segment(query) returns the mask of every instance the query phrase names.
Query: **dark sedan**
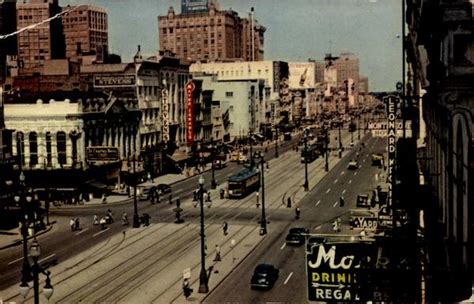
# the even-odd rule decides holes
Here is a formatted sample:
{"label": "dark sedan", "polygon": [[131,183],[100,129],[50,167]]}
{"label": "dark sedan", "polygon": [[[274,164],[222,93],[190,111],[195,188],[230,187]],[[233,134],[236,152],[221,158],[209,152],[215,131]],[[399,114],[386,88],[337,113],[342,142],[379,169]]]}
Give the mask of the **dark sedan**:
{"label": "dark sedan", "polygon": [[159,192],[161,194],[171,193],[171,187],[169,185],[165,184],[158,184],[156,188]]}
{"label": "dark sedan", "polygon": [[267,263],[263,263],[256,266],[254,273],[251,279],[251,289],[271,289],[274,285],[279,276],[279,269],[275,268],[272,264]]}
{"label": "dark sedan", "polygon": [[286,244],[289,245],[294,245],[299,246],[305,243],[305,236],[308,232],[309,231],[305,228],[298,227],[294,228],[290,228],[290,229],[287,236],[286,237]]}

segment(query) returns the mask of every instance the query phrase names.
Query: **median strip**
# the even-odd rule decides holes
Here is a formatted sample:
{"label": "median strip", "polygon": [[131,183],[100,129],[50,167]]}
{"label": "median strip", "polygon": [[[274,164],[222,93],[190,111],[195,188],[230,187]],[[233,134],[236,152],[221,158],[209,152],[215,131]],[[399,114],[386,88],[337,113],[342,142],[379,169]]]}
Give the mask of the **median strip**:
{"label": "median strip", "polygon": [[316,208],[321,202],[321,200],[318,200],[316,204],[315,203]]}
{"label": "median strip", "polygon": [[331,188],[328,188],[326,192],[326,194],[330,192],[331,190]]}
{"label": "median strip", "polygon": [[283,243],[283,245],[279,248],[282,250],[285,248],[286,244],[287,243]]}
{"label": "median strip", "polygon": [[333,205],[334,209],[336,207],[339,202],[337,200]]}
{"label": "median strip", "polygon": [[89,228],[84,228],[86,229],[83,229],[80,231],[76,233],[75,232],[75,236],[77,236],[83,233],[84,233],[84,232],[89,230]]}
{"label": "median strip", "polygon": [[284,281],[284,285],[286,285],[293,274],[293,272],[291,272],[288,276],[286,280]]}

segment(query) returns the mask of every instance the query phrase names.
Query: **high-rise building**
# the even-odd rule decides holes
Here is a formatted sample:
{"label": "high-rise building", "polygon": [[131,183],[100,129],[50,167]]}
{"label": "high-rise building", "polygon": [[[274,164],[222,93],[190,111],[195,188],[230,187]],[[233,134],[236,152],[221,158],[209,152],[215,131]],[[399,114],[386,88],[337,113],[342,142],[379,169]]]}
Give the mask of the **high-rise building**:
{"label": "high-rise building", "polygon": [[[215,2],[209,2],[207,11],[203,8],[206,1],[200,1],[200,6],[196,6],[196,1],[183,0],[182,4],[188,8],[180,14],[175,14],[173,7],[169,8],[167,16],[158,16],[159,44],[159,49],[172,51],[180,58],[189,59],[193,61],[212,61],[216,60],[225,61],[237,60],[250,61],[263,60],[264,56],[263,46],[265,27],[259,25],[255,19],[253,9],[248,20],[240,18],[236,12],[231,10],[219,10]],[[188,7],[191,3],[195,4],[192,10]]]}
{"label": "high-rise building", "polygon": [[62,26],[60,18],[53,19],[49,22],[39,23],[61,12],[61,9],[58,4],[58,0],[30,0],[30,3],[17,3],[17,28],[21,29],[34,24],[39,24],[35,27],[18,34],[18,58],[20,68],[34,68],[42,66],[45,60],[65,58],[65,44]]}
{"label": "high-rise building", "polygon": [[345,81],[352,79],[354,84],[354,88],[353,92],[356,97],[358,95],[359,73],[359,61],[358,57],[354,54],[350,53],[341,53],[337,59],[332,62],[337,72],[337,88],[346,90],[346,85]]}
{"label": "high-rise building", "polygon": [[[12,33],[16,31],[16,0],[11,0],[7,1],[3,0],[0,0],[0,35],[6,35]],[[5,39],[0,39],[0,84],[4,82],[6,69],[6,59],[7,55],[16,55],[17,51],[17,38],[15,35]]]}
{"label": "high-rise building", "polygon": [[66,51],[66,57],[69,58],[77,55],[95,53],[99,58],[103,58],[108,52],[108,18],[106,10],[100,7],[89,5],[83,5],[74,7],[69,6],[62,9],[64,10],[72,10],[61,18],[65,37]]}

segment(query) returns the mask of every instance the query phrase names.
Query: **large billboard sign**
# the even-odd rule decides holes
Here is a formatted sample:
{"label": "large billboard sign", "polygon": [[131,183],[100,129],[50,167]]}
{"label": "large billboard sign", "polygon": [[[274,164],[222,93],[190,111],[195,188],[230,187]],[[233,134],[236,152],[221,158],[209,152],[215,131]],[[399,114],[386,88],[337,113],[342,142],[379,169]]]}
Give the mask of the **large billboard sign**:
{"label": "large billboard sign", "polygon": [[163,142],[168,142],[169,140],[169,110],[168,95],[168,91],[166,88],[162,90],[162,138]]}
{"label": "large billboard sign", "polygon": [[289,85],[290,89],[307,89],[315,87],[315,70],[316,68],[315,63],[308,62],[304,63],[288,63],[289,69]]}
{"label": "large billboard sign", "polygon": [[342,301],[350,301],[352,302],[360,300],[359,291],[359,287],[362,282],[359,277],[367,260],[370,260],[369,247],[367,244],[355,243],[341,243],[337,244],[320,244],[313,247],[311,251],[306,257],[308,285],[308,299],[311,301],[325,302]]}
{"label": "large billboard sign", "polygon": [[193,122],[193,92],[195,88],[195,86],[192,80],[186,84],[187,102],[186,124],[186,128],[187,132],[186,135],[187,141],[187,145],[190,146],[192,145],[194,137]]}
{"label": "large billboard sign", "polygon": [[208,0],[181,0],[181,10],[182,14],[194,13],[201,12],[207,12],[208,10]]}

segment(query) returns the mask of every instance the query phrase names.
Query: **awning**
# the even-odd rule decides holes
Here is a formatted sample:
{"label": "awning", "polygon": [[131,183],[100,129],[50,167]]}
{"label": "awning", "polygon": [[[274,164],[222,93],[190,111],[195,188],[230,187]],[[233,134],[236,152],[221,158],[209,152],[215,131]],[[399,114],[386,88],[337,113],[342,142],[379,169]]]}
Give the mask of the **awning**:
{"label": "awning", "polygon": [[183,152],[178,150],[174,152],[173,155],[166,155],[170,158],[175,162],[181,162],[186,160],[192,157],[185,152]]}

